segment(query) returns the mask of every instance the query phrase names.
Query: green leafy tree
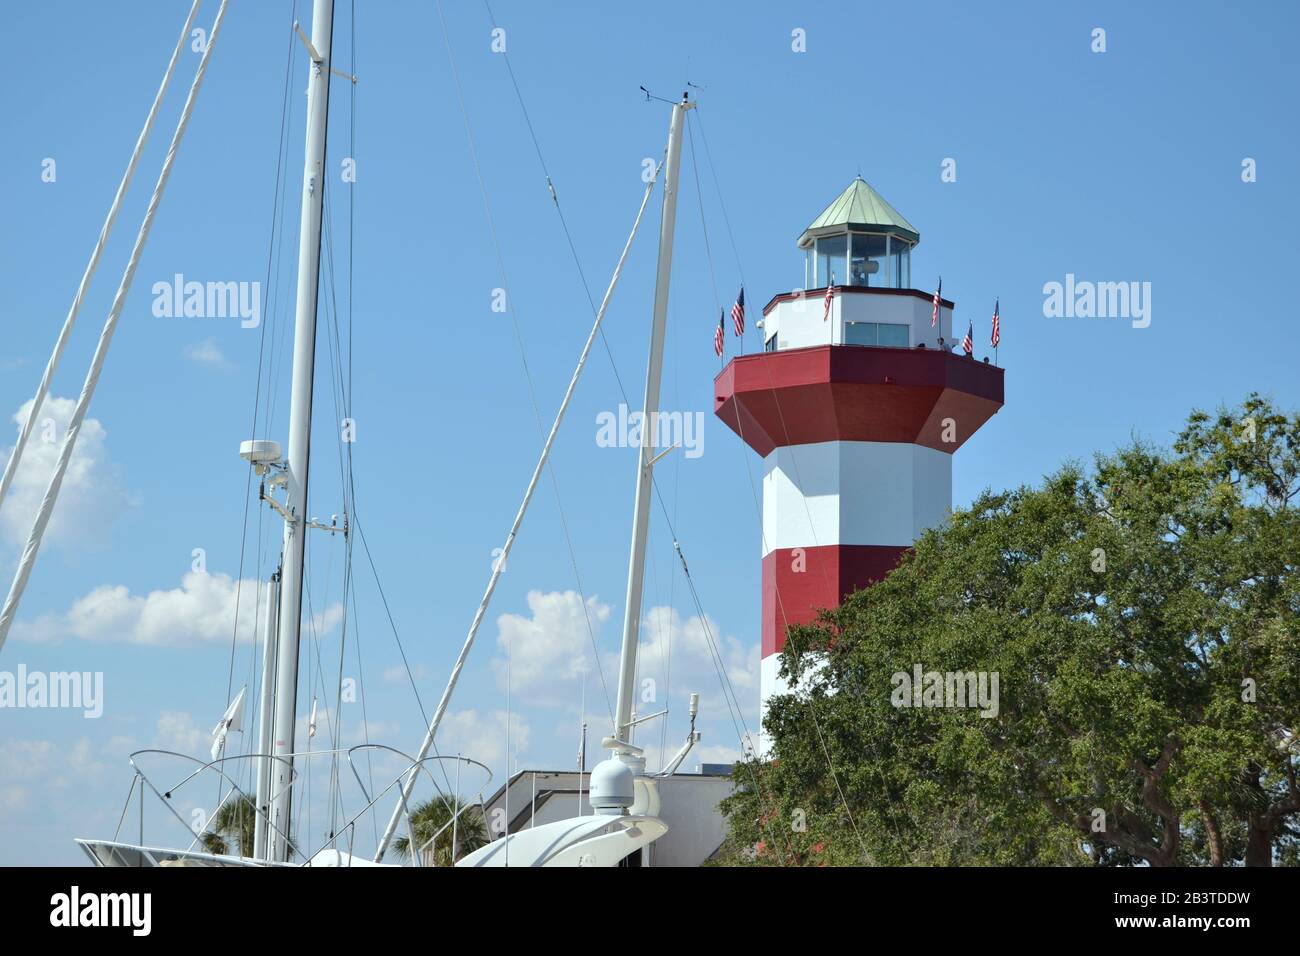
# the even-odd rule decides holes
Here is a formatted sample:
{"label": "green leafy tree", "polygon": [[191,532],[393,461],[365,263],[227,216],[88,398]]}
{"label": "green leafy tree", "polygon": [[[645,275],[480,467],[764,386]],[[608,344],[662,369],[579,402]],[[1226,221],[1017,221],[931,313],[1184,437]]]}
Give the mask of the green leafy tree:
{"label": "green leafy tree", "polygon": [[208,852],[218,854],[229,854],[232,846],[237,847],[240,856],[252,856],[256,817],[254,801],[246,795],[240,794],[227,799],[222,805],[210,823],[208,830],[202,837],[202,843]]}
{"label": "green leafy tree", "polygon": [[[764,726],[774,742],[770,759],[737,768],[735,779],[745,784],[723,805],[731,827],[725,857],[732,862],[783,863],[1146,865],[1291,863],[1299,856],[1300,762],[1300,557],[1300,415],[1285,416],[1256,394],[1236,409],[1193,413],[1170,451],[1137,440],[1113,454],[1097,456],[1091,473],[1072,464],[1047,477],[1041,487],[985,494],[941,528],[928,531],[888,578],[853,595],[813,626],[792,628],[781,658],[782,673],[796,691],[773,700]],[[900,706],[900,674],[912,675],[917,664],[926,672],[998,675],[996,717],[967,706]]]}
{"label": "green leafy tree", "polygon": [[[476,805],[467,808],[465,800],[453,801],[451,797],[439,795],[412,806],[411,823],[418,846],[422,847],[425,855],[421,863],[426,866],[450,867],[457,859],[487,844],[487,826],[480,807]],[[392,848],[395,854],[404,860],[411,859],[410,836],[404,835],[393,840]],[[450,821],[457,809],[461,810],[458,822],[453,829]]]}

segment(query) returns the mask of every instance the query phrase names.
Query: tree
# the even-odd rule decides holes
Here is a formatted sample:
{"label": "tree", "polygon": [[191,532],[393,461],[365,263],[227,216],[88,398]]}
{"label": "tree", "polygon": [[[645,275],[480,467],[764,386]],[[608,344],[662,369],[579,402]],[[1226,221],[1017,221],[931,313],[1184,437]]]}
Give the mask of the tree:
{"label": "tree", "polygon": [[[1170,452],[1136,440],[1116,453],[1097,456],[1090,475],[1076,464],[1048,476],[1041,487],[986,493],[943,527],[929,531],[886,579],[851,596],[812,626],[792,628],[781,658],[781,673],[796,691],[771,701],[765,727],[774,743],[769,760],[736,770],[737,781],[751,781],[726,802],[732,860],[752,854],[755,862],[875,862],[880,864],[1234,864],[1261,866],[1294,861],[1300,850],[1300,415],[1280,415],[1265,399],[1252,394],[1238,410],[1193,412]],[[956,690],[978,685],[978,675],[998,678],[996,715],[960,704]],[[791,828],[792,814],[803,814],[804,829]],[[919,698],[913,684],[918,664],[922,673]],[[977,675],[977,685],[947,675]]]}
{"label": "tree", "polygon": [[206,850],[211,853],[224,855],[229,853],[232,841],[241,856],[251,856],[253,852],[256,812],[253,799],[241,793],[232,796],[223,803],[211,822],[208,831],[203,834],[202,841]]}
{"label": "tree", "polygon": [[[483,846],[488,842],[486,823],[481,808],[476,805],[467,807],[466,801],[438,795],[413,806],[411,813],[411,823],[417,843],[424,854],[421,864],[444,867],[452,866],[457,859]],[[404,835],[394,840],[392,846],[394,852],[402,859],[409,859],[411,853],[409,836]],[[461,813],[455,827],[451,825],[452,816],[458,809]]]}

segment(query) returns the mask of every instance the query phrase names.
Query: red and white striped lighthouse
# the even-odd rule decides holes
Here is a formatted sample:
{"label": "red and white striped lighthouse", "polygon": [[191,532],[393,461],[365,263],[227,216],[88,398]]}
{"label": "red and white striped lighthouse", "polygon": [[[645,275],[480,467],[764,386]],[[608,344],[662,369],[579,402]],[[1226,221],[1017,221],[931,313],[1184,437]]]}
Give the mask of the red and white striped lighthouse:
{"label": "red and white striped lighthouse", "polygon": [[850,593],[885,576],[924,529],[945,521],[951,508],[951,456],[1003,403],[1003,369],[953,350],[952,303],[911,287],[911,254],[920,234],[859,176],[801,235],[797,245],[805,251],[805,289],[775,296],[763,311],[764,352],[733,359],[715,380],[715,413],[763,458],[761,697],[765,716],[769,697],[787,690],[777,676],[777,656],[785,642],[787,625],[812,622],[819,608],[835,607]]}

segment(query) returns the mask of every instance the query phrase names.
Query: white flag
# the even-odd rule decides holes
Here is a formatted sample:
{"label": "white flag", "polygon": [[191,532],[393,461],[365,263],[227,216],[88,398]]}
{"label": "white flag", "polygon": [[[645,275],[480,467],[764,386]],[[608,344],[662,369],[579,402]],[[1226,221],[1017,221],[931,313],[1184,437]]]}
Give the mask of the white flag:
{"label": "white flag", "polygon": [[212,760],[217,760],[223,750],[228,732],[232,730],[242,730],[242,725],[246,687],[241,689],[234,701],[233,700],[212,732],[213,740],[211,751]]}
{"label": "white flag", "polygon": [[309,739],[315,736],[317,728],[317,699],[313,698],[312,706],[309,721],[308,735]]}

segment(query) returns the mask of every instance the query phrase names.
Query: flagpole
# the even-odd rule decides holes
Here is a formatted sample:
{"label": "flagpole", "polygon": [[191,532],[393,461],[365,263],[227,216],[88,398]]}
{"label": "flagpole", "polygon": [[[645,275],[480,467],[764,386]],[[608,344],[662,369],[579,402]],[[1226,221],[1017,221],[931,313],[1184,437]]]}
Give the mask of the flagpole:
{"label": "flagpole", "polygon": [[[742,356],[745,354],[745,340],[744,335],[748,328],[748,322],[746,321],[745,327],[737,337],[740,339],[740,346],[739,355]],[[742,284],[740,296],[743,296],[743,284]],[[735,308],[733,303],[733,313]]]}

